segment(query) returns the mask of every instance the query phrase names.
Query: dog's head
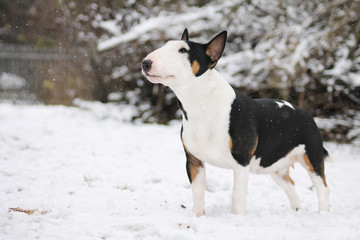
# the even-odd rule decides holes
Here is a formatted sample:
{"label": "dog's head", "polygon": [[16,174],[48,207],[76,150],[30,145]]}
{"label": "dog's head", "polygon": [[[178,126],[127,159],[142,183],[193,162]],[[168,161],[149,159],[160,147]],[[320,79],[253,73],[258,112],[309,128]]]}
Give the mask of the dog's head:
{"label": "dog's head", "polygon": [[223,31],[206,44],[202,44],[189,41],[189,37],[187,29],[185,29],[182,35],[181,40],[177,41],[170,41],[160,48],[149,54],[142,62],[142,73],[151,83],[161,83],[168,86],[180,81],[194,81],[194,78],[203,75],[205,72],[214,68],[221,56],[225,47],[227,32]]}

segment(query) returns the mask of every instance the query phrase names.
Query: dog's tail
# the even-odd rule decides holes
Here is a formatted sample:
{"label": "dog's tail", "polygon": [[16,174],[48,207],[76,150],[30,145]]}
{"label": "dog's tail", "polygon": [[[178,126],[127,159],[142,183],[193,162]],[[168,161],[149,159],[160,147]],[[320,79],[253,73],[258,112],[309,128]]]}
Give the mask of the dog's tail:
{"label": "dog's tail", "polygon": [[324,160],[330,162],[334,162],[335,160],[323,146],[323,150]]}

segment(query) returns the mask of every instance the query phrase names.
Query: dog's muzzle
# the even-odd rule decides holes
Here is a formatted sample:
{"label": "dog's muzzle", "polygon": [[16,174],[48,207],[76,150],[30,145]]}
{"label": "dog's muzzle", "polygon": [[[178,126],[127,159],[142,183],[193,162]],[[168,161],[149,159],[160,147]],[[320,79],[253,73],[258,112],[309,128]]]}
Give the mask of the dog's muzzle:
{"label": "dog's muzzle", "polygon": [[143,60],[141,63],[143,71],[146,72],[148,72],[151,68],[153,62],[150,60]]}

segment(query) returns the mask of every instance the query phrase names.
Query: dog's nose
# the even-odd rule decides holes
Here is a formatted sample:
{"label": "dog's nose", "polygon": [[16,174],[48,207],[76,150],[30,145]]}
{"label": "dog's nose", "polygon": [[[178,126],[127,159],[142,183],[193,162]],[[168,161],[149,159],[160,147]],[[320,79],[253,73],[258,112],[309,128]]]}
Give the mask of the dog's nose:
{"label": "dog's nose", "polygon": [[152,61],[150,60],[143,60],[141,64],[142,64],[142,69],[146,72],[150,70],[152,65]]}

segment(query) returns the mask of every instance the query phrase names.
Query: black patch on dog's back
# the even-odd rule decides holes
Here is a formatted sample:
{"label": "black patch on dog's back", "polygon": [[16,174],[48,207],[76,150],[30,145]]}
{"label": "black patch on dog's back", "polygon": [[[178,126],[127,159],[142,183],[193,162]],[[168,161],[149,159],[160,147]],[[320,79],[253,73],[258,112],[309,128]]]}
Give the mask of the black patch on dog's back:
{"label": "black patch on dog's back", "polygon": [[294,109],[286,105],[280,107],[277,103],[282,101],[270,99],[252,99],[235,90],[236,94],[236,98],[233,103],[230,115],[230,124],[229,133],[233,142],[232,155],[239,164],[245,166],[250,162],[252,150],[255,144],[254,156],[261,159],[260,166],[264,167],[268,167],[287,155],[290,151],[301,144],[305,144],[305,151],[316,171],[320,176],[321,168],[317,171],[315,166],[319,166],[326,154],[323,149],[321,135],[312,117],[304,110],[294,106]]}
{"label": "black patch on dog's back", "polygon": [[299,145],[304,143],[301,138],[303,121],[308,121],[306,112],[298,108],[293,109],[288,106],[279,107],[275,100],[269,99],[257,99],[253,101],[257,103],[256,117],[258,125],[259,137],[259,142],[258,147],[255,153],[255,158],[261,158],[260,166],[264,167],[268,167],[278,160],[284,157],[293,149]]}
{"label": "black patch on dog's back", "polygon": [[260,166],[265,167],[271,166],[275,162],[281,158],[285,157],[291,150],[300,145],[305,145],[305,152],[314,163],[323,159],[323,154],[322,139],[315,122],[308,112],[300,108],[294,106],[294,109],[285,105],[281,107],[277,104],[278,100],[266,99],[256,99],[255,101],[257,105],[256,116],[259,135],[259,142],[258,147],[255,153],[255,158],[261,158]]}

